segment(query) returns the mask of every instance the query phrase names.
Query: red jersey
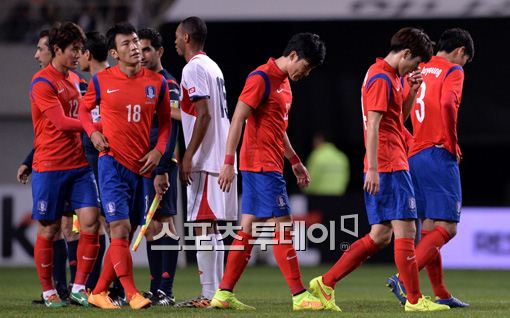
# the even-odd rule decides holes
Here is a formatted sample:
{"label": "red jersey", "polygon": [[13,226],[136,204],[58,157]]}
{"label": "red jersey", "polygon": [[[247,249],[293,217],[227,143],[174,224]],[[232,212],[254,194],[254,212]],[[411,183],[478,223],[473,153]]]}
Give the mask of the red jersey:
{"label": "red jersey", "polygon": [[288,115],[292,101],[292,94],[288,76],[281,71],[275,63],[272,57],[266,64],[260,66],[249,75],[239,99],[254,109],[247,121],[240,156],[240,170],[256,172],[283,172],[284,162],[284,135],[288,126]]}
{"label": "red jersey", "polygon": [[425,149],[435,145],[443,147],[456,157],[458,150],[457,126],[458,110],[461,100],[464,77],[464,73],[461,66],[450,62],[444,58],[435,55],[429,62],[421,65],[422,70],[423,82],[418,92],[415,104],[410,113],[413,127],[414,142],[409,153],[410,157]]}
{"label": "red jersey", "polygon": [[138,174],[144,163],[138,161],[150,151],[150,132],[155,111],[157,111],[159,124],[158,140],[155,148],[164,155],[170,131],[170,105],[167,81],[158,73],[142,68],[134,77],[129,77],[120,71],[119,66],[115,66],[98,73],[93,78],[85,96],[83,106],[88,112],[99,104],[103,133],[109,144],[109,150],[100,154],[100,156],[107,154],[113,157],[124,166],[133,172]]}
{"label": "red jersey", "polygon": [[30,93],[31,107],[34,130],[34,144],[35,152],[32,166],[35,171],[40,172],[66,170],[80,168],[88,165],[84,153],[81,141],[80,133],[75,131],[64,131],[57,129],[55,125],[45,116],[44,112],[54,107],[61,107],[67,117],[77,118],[79,102],[81,97],[79,90],[79,77],[75,73],[69,72],[65,75],[54,68],[51,62],[48,66],[42,69],[35,74],[32,79]]}
{"label": "red jersey", "polygon": [[[367,126],[368,111],[375,111],[383,113],[379,128],[378,153],[378,172],[390,172],[402,170],[409,170],[403,133],[402,111],[404,99],[401,79],[396,70],[390,66],[387,62],[382,59],[378,58],[375,63],[369,69],[365,77],[362,87],[362,105],[365,146],[366,148]],[[365,154],[364,165],[364,171],[367,172],[368,168],[367,156]]]}

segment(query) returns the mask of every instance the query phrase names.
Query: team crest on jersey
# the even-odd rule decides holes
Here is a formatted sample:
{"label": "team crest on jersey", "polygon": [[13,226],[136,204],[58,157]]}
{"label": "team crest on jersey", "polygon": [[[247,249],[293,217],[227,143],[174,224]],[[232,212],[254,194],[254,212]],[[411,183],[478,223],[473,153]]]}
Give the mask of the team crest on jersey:
{"label": "team crest on jersey", "polygon": [[416,201],[414,197],[410,197],[412,198],[409,198],[408,205],[410,210],[415,211],[416,209]]}
{"label": "team crest on jersey", "polygon": [[285,199],[283,195],[279,195],[277,198],[277,203],[280,209],[284,209],[286,207],[286,203]]}
{"label": "team crest on jersey", "polygon": [[114,215],[116,211],[116,206],[114,202],[108,202],[106,206],[107,213],[111,214],[109,215]]}
{"label": "team crest on jersey", "polygon": [[191,87],[188,91],[188,94],[192,94],[195,93],[196,90],[195,87]]}
{"label": "team crest on jersey", "polygon": [[39,200],[37,204],[37,210],[38,210],[40,214],[45,214],[47,211],[48,205],[47,201],[43,200]]}
{"label": "team crest on jersey", "polygon": [[156,96],[156,90],[154,86],[150,85],[145,87],[145,91],[147,98],[152,99],[154,99]]}

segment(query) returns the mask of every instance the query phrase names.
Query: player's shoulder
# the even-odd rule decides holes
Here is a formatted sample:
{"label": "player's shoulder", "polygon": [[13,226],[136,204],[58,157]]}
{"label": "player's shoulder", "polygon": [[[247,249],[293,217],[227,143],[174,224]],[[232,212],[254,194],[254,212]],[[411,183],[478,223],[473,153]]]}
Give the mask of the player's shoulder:
{"label": "player's shoulder", "polygon": [[168,81],[172,81],[177,82],[176,78],[169,72],[165,69],[163,69],[160,74]]}
{"label": "player's shoulder", "polygon": [[144,75],[143,73],[144,78],[149,79],[147,80],[152,80],[160,82],[166,79],[165,78],[162,74],[145,68],[143,69]]}
{"label": "player's shoulder", "polygon": [[33,76],[32,78],[32,82],[33,82],[37,79],[45,79],[48,81],[53,81],[53,77],[51,73],[46,66],[36,72]]}

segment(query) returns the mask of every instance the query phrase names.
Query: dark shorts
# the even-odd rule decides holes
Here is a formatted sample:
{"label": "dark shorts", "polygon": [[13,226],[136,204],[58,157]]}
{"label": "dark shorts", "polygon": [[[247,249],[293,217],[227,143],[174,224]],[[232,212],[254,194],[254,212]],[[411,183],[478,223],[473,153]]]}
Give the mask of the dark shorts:
{"label": "dark shorts", "polygon": [[254,215],[259,218],[281,217],[290,215],[290,209],[288,196],[286,188],[286,183],[281,173],[273,172],[255,172],[241,171],[243,191],[241,213]]}

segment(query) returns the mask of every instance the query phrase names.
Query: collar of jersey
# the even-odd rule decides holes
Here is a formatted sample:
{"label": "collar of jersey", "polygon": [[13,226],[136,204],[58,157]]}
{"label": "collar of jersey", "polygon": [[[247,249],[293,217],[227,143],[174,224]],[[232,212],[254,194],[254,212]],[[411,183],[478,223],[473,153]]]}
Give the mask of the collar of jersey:
{"label": "collar of jersey", "polygon": [[140,71],[133,76],[134,77],[129,77],[124,73],[121,71],[119,65],[117,65],[111,68],[113,72],[115,72],[117,75],[118,76],[124,79],[132,79],[137,78],[143,76],[145,67],[141,67]]}
{"label": "collar of jersey", "polygon": [[377,58],[376,61],[376,63],[380,65],[383,69],[384,70],[391,73],[391,74],[398,75],[397,72],[397,70],[395,69],[382,58]]}
{"label": "collar of jersey", "polygon": [[51,61],[47,67],[48,71],[54,76],[59,79],[64,79],[68,77],[69,77],[69,72],[71,71],[68,71],[67,75],[62,73],[55,68],[52,64]]}
{"label": "collar of jersey", "polygon": [[279,79],[280,80],[284,80],[286,77],[287,79],[287,74],[286,74],[277,66],[275,62],[275,58],[270,57],[267,63],[269,65],[270,75],[275,77]]}

